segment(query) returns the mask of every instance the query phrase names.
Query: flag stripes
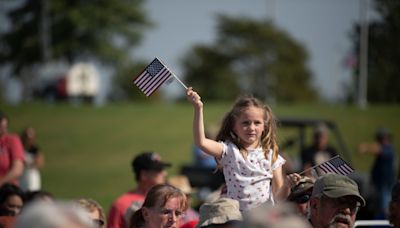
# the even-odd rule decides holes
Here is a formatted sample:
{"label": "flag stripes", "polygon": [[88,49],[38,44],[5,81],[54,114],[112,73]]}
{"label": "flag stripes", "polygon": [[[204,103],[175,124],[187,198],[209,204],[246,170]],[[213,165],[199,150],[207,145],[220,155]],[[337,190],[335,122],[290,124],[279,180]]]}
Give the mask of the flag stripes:
{"label": "flag stripes", "polygon": [[172,72],[168,70],[168,68],[161,63],[156,57],[145,69],[145,70],[134,79],[133,82],[146,96],[150,96],[165,82],[172,77]]}
{"label": "flag stripes", "polygon": [[334,173],[342,175],[347,175],[353,172],[354,170],[350,165],[346,163],[343,159],[338,156],[334,158],[323,163],[318,166],[324,173]]}

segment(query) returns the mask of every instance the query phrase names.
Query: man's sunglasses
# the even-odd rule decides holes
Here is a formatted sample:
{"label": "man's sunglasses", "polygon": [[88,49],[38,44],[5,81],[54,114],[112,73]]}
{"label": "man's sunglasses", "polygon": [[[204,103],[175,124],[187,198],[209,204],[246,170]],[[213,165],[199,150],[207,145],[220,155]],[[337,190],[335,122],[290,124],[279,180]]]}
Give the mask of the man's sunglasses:
{"label": "man's sunglasses", "polygon": [[310,194],[305,194],[301,195],[293,199],[293,201],[299,204],[302,204],[308,202],[310,200],[311,196]]}

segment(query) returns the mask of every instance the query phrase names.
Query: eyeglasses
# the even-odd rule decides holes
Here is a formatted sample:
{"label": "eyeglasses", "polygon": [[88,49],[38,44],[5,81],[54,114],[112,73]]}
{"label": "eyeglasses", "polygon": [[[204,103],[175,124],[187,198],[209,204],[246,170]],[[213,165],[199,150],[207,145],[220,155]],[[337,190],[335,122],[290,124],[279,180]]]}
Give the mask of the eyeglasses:
{"label": "eyeglasses", "polygon": [[158,213],[164,216],[171,216],[175,215],[178,218],[182,217],[184,214],[184,212],[176,210],[174,210],[163,208],[154,208],[151,210],[155,210]]}
{"label": "eyeglasses", "polygon": [[309,201],[311,196],[309,195],[311,194],[305,194],[298,196],[292,200],[296,203],[301,204],[305,203]]}

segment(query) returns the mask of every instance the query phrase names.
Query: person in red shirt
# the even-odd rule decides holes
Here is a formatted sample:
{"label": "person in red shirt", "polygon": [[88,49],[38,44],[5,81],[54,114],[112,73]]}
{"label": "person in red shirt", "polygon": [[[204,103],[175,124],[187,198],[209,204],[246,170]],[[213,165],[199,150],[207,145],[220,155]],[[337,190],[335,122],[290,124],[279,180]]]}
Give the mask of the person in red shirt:
{"label": "person in red shirt", "polygon": [[0,111],[0,187],[4,184],[9,182],[18,185],[18,178],[22,175],[24,168],[24,152],[22,144],[18,135],[14,134],[8,133],[8,119],[6,115]]}
{"label": "person in red shirt", "polygon": [[167,172],[166,174],[165,168],[170,167],[170,163],[163,162],[158,154],[154,152],[144,152],[135,157],[132,162],[132,168],[135,174],[135,178],[137,182],[137,186],[136,188],[121,195],[113,202],[109,211],[107,225],[108,228],[124,228],[128,226],[127,222],[132,214],[141,207],[147,193],[152,187],[158,184],[165,184]]}

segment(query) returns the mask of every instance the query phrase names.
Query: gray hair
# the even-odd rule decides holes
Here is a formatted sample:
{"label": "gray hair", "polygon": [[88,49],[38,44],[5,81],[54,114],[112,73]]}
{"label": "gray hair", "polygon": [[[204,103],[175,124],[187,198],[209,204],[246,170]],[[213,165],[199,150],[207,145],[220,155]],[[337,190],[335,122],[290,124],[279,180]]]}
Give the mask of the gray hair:
{"label": "gray hair", "polygon": [[65,228],[94,228],[93,224],[87,212],[83,209],[78,207],[70,202],[34,202],[27,206],[17,218],[14,228],[19,228]]}
{"label": "gray hair", "polygon": [[311,224],[303,217],[297,214],[295,207],[292,203],[284,202],[274,205],[265,203],[260,206],[253,209],[244,214],[244,223],[240,228],[252,227],[267,228],[290,228],[294,227],[299,228],[311,228]]}

